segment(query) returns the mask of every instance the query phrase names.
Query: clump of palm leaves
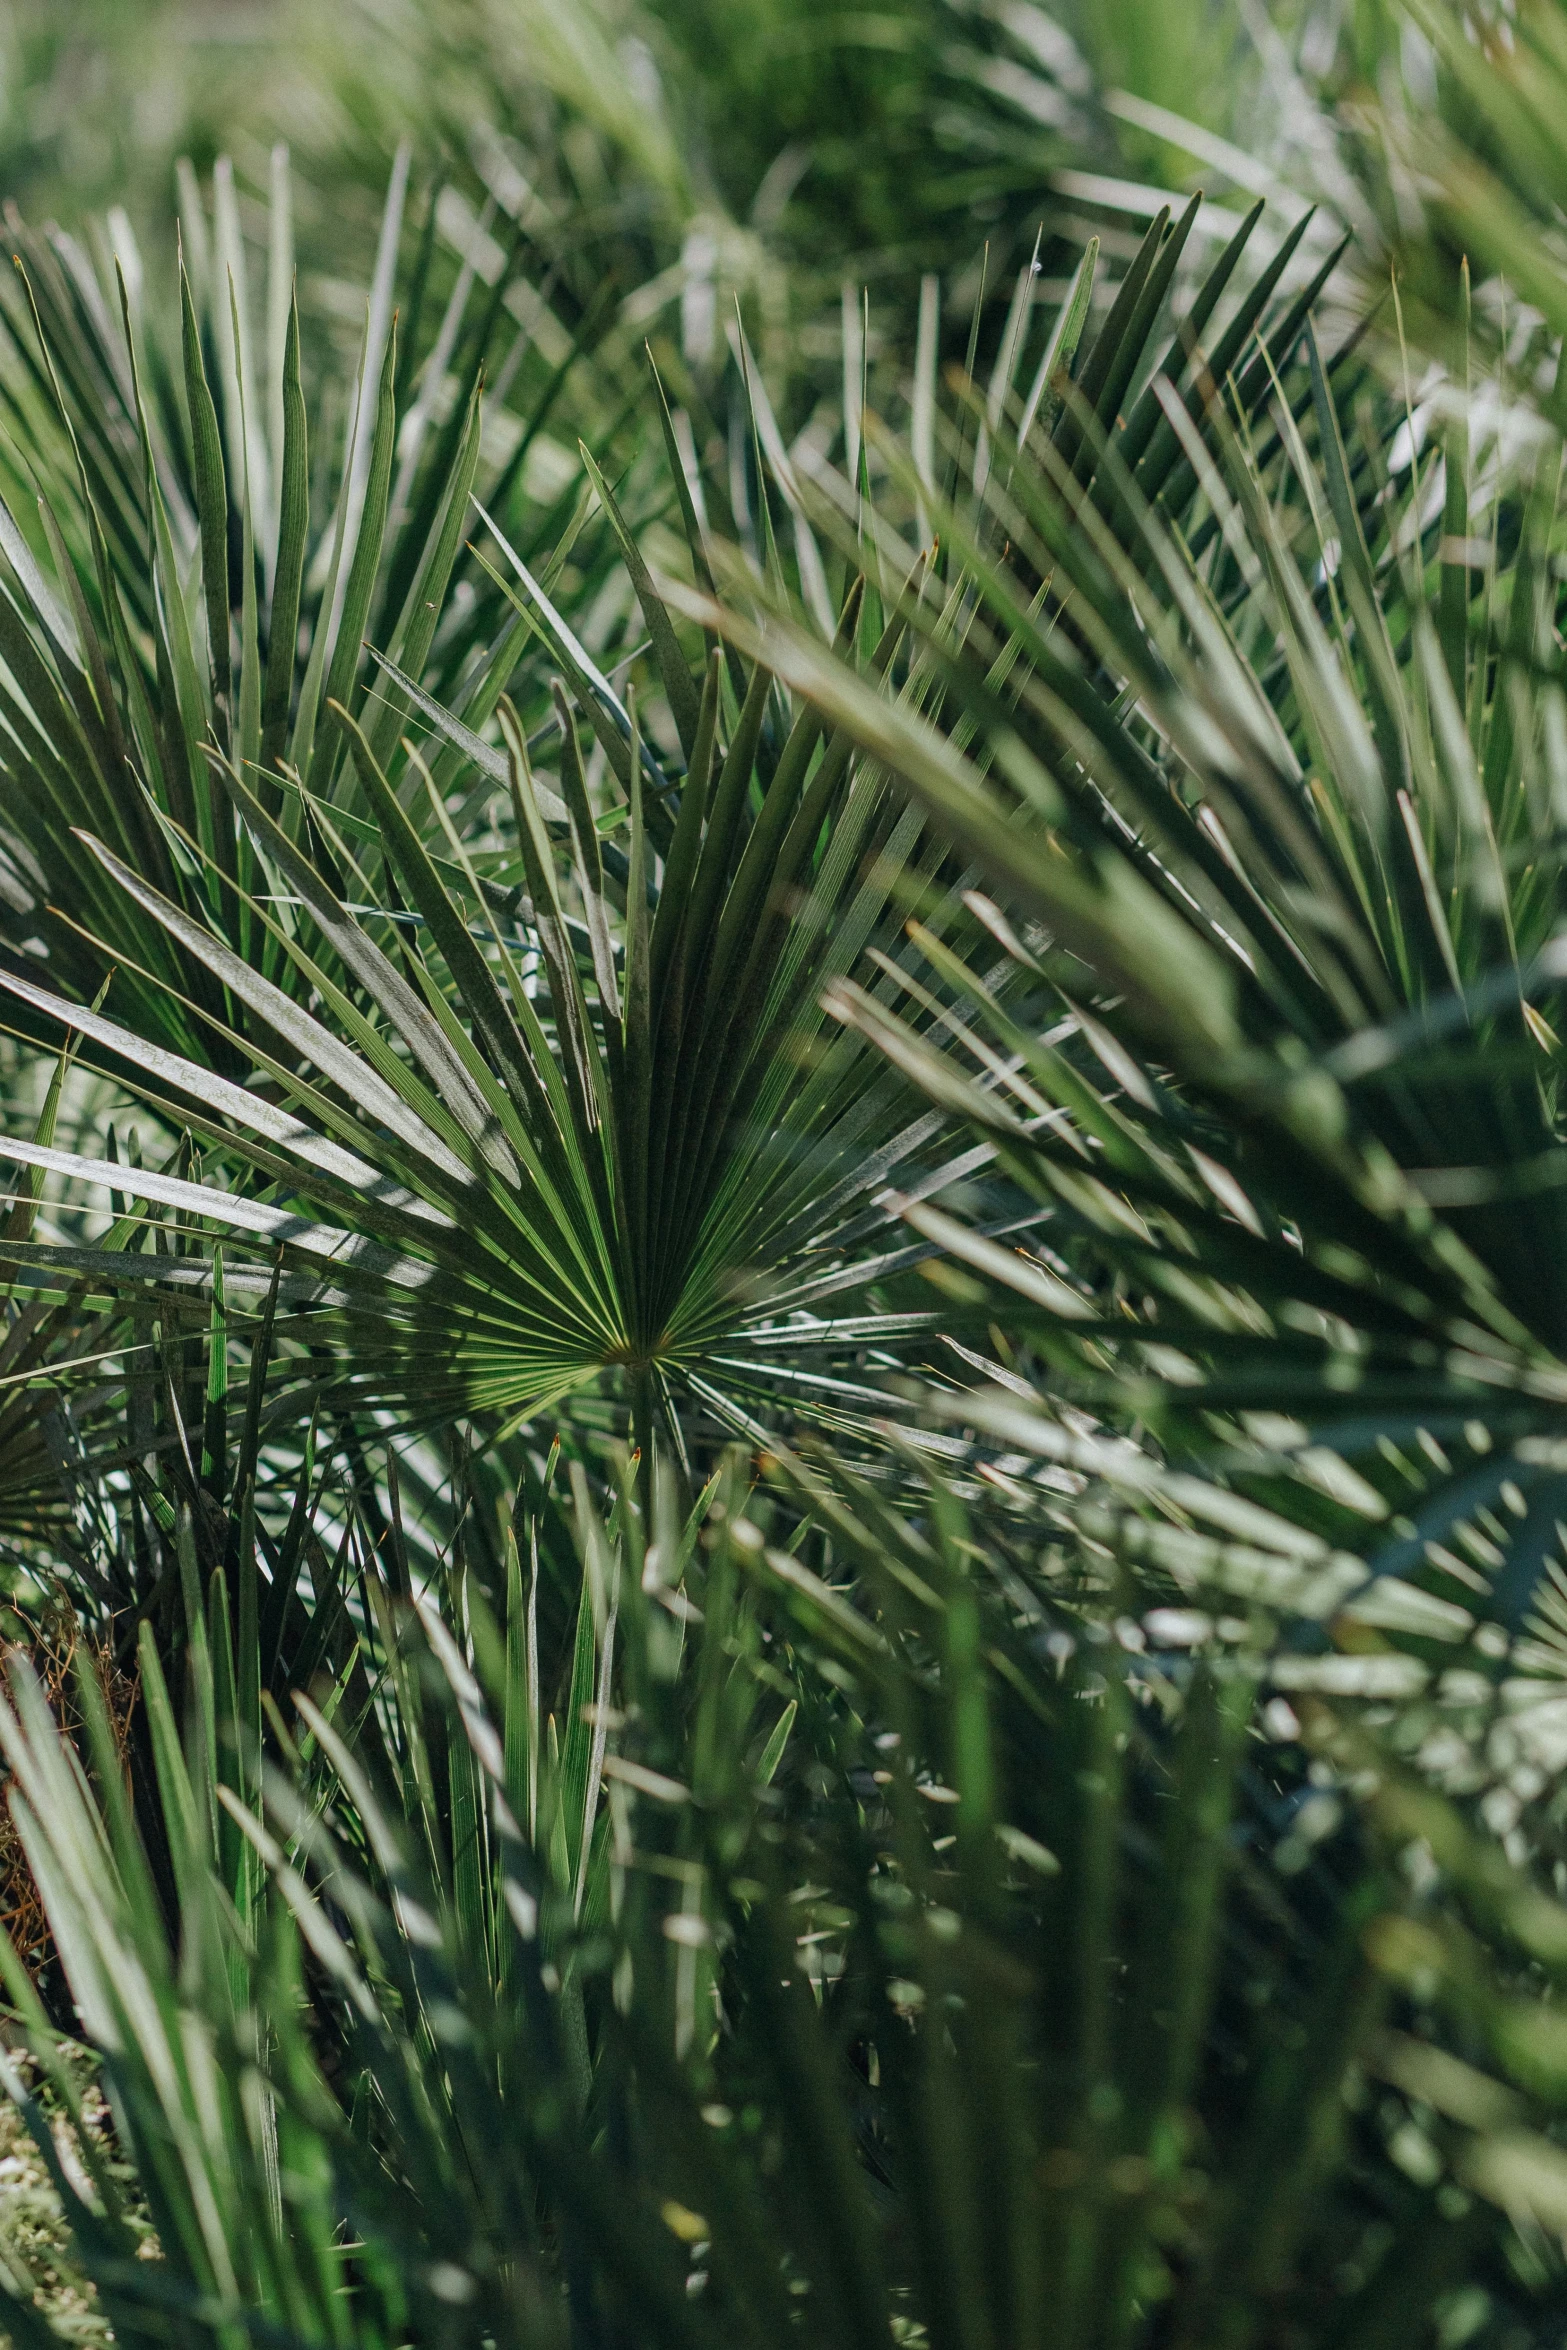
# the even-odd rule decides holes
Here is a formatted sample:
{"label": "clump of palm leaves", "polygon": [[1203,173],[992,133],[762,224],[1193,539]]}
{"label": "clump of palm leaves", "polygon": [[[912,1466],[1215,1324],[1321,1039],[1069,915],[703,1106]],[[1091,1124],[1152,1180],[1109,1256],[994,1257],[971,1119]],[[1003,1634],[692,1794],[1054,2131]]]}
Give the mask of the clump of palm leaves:
{"label": "clump of palm leaves", "polygon": [[[867,1291],[896,1277],[908,1252],[888,1251],[888,1183],[938,1189],[963,1172],[897,1074],[824,1015],[822,989],[868,950],[908,957],[896,929],[909,902],[938,892],[946,925],[975,932],[941,837],[890,797],[881,768],[853,758],[854,736],[781,692],[768,647],[698,661],[613,489],[584,453],[599,534],[623,565],[643,627],[638,704],[615,688],[494,516],[478,508],[497,558],[470,551],[505,619],[454,595],[445,627],[434,604],[457,559],[481,434],[474,408],[427,494],[429,546],[407,595],[371,605],[377,530],[360,544],[330,664],[319,635],[296,698],[280,672],[272,737],[235,738],[220,666],[227,606],[210,621],[212,715],[193,823],[154,773],[139,800],[144,827],[167,837],[160,867],[138,866],[118,799],[69,829],[70,852],[103,928],[68,918],[79,996],[131,960],[160,1008],[157,1026],[67,1002],[32,976],[3,982],[34,1018],[62,1023],[128,1073],[167,1127],[199,1137],[221,1179],[89,1161],[12,1140],[8,1157],[224,1227],[228,1299],[256,1306],[280,1252],[295,1399],[506,1426],[575,1395],[616,1401],[646,1452],[656,1422],[692,1475],[703,1447],[793,1401],[845,1419],[878,1398],[852,1371],[870,1349],[887,1365],[928,1340],[930,1308],[884,1313]],[[1146,375],[1198,211],[1155,221],[1098,329],[1089,332],[1095,263],[1090,251],[1040,361],[1028,405],[1073,468],[1126,405],[1126,445],[1173,512],[1199,496],[1200,467],[1167,426]],[[754,417],[758,544],[767,577],[794,581],[878,705],[916,712],[943,690],[938,662],[904,653],[906,592],[851,544],[833,584],[743,342]],[[1255,206],[1199,281],[1167,365],[1183,385],[1236,363],[1263,319],[1288,351],[1334,256],[1285,292],[1304,222],[1247,278]],[[654,382],[672,494],[690,581],[711,587],[706,499]],[[978,481],[1027,340],[1032,280],[1025,270],[971,466]],[[525,631],[557,668],[542,728],[506,695]],[[383,514],[398,423],[389,347],[364,511]],[[376,688],[351,689],[358,634],[380,617],[391,629]],[[164,1282],[162,1257],[142,1239],[121,1259],[119,1290]],[[100,1250],[33,1259],[35,1275],[115,1275]],[[60,802],[46,799],[40,865],[68,853]],[[1271,381],[1265,355],[1247,365],[1236,397],[1250,416]],[[456,708],[415,676],[445,645]],[[194,445],[206,395],[195,340],[187,388]],[[771,514],[778,494],[794,525],[786,572]],[[432,760],[404,727],[411,711],[441,747]],[[154,709],[178,732],[177,680]],[[1211,354],[1197,339],[1226,303]]]}
{"label": "clump of palm leaves", "polygon": [[[567,384],[580,426],[600,435],[617,390],[576,343],[521,328],[505,305],[519,282],[505,265],[490,288],[470,266],[442,275],[428,235],[409,253],[406,155],[394,169],[355,367],[344,379],[322,326],[303,337],[294,280],[287,157],[274,157],[264,328],[253,312],[232,171],[219,167],[211,216],[193,179],[185,187],[183,257],[172,285],[152,284],[124,225],[106,272],[66,233],[15,229],[18,267],[7,296],[5,400],[17,458],[5,486],[7,712],[4,942],[11,954],[47,960],[58,984],[90,998],[112,966],[120,999],[177,1045],[244,1011],[193,958],[77,853],[80,835],[96,836],[191,917],[256,880],[246,838],[208,760],[215,751],[257,780],[293,835],[308,823],[296,790],[336,798],[345,751],[330,706],[360,708],[396,780],[404,773],[398,723],[421,684],[436,688],[469,726],[484,726],[515,669],[528,628],[469,550],[470,498],[482,488],[500,522],[542,483],[528,468]],[[586,481],[555,443],[543,511],[570,551]],[[287,961],[259,915],[238,925],[239,951],[263,974]],[[367,635],[404,683],[376,686],[362,647]],[[479,403],[485,373],[512,409]],[[518,532],[531,555],[538,524]]]}
{"label": "clump of palm leaves", "polygon": [[[1370,1827],[1316,1836],[1307,1870],[1278,1873],[1277,1818],[1310,1802],[1291,1748],[1246,1758],[1253,1683],[1247,1662],[1160,1666],[1040,1576],[996,1578],[979,1560],[961,1507],[935,1492],[925,1526],[816,1491],[832,1549],[779,1550],[732,1462],[682,1521],[673,1478],[655,1477],[650,1523],[628,1466],[607,1520],[574,1476],[581,1605],[559,1656],[537,1639],[536,1521],[514,1520],[502,1592],[489,1595],[459,1553],[436,1584],[410,1593],[401,1541],[358,1531],[365,1608],[355,1655],[283,1716],[261,1707],[225,1574],[187,1575],[191,1668],[183,1728],[148,1632],[140,1649],[179,1942],[86,1684],[91,1776],[65,1752],[24,1668],[1,1719],[18,1821],[157,2236],[152,2260],[89,2133],[73,2180],[37,2118],[81,2259],[121,2340],[281,2326],[297,2341],[791,2340],[1100,2338],[1272,2340],[1319,2309],[1408,2338],[1479,2292],[1482,2323],[1523,2307],[1530,2278],[1506,2252],[1511,2213],[1556,2217],[1551,2060],[1507,1982],[1509,1941],[1559,1966],[1559,1912],[1487,1900],[1486,1854],[1433,1799],[1390,1785]],[[1396,1851],[1415,1824],[1474,1896],[1477,1923],[1436,1933]],[[7,1981],[47,2062],[51,2030],[14,1961]]]}
{"label": "clump of palm leaves", "polygon": [[[48,495],[38,501],[58,590],[13,528],[14,810],[4,836],[15,874],[11,998],[32,1020],[65,1018],[91,1051],[128,1063],[156,1116],[254,1176],[235,1193],[203,1187],[190,1163],[119,1166],[121,1197],[234,1220],[225,1295],[256,1311],[281,1244],[294,1364],[345,1404],[404,1402],[436,1421],[466,1410],[499,1425],[617,1372],[639,1429],[671,1416],[671,1379],[717,1372],[716,1410],[787,1362],[875,1341],[878,1323],[810,1312],[848,1282],[837,1225],[865,1250],[865,1188],[930,1143],[931,1123],[902,1113],[897,1083],[863,1083],[863,1054],[823,1038],[819,977],[879,924],[899,873],[931,853],[807,713],[793,722],[764,668],[687,663],[622,507],[590,456],[565,536],[535,574],[497,515],[473,500],[483,449],[480,379],[499,297],[470,334],[460,277],[422,375],[403,395],[390,309],[398,240],[394,187],[332,517],[314,536],[298,316],[287,301],[286,188],[276,196],[271,384],[253,389],[237,252],[220,179],[213,361],[183,272],[183,370],[160,432],[141,393],[140,331],[124,280],[118,336],[74,247],[35,239],[33,267],[17,418],[65,472],[56,494],[86,541],[73,556]],[[555,603],[567,564],[577,598],[600,586],[605,552],[628,573],[664,722],[647,727]],[[504,515],[535,427],[561,386],[558,369],[485,485]],[[158,1245],[138,1222],[120,1230],[125,1278],[169,1289]],[[892,656],[850,587],[840,630],[880,672]],[[96,1171],[40,1139],[6,1146],[22,1166],[82,1180]],[[674,418],[665,439],[694,565],[707,568]],[[48,1276],[115,1272],[98,1246],[32,1257]],[[332,1325],[346,1314],[363,1353],[345,1388]],[[441,369],[461,351],[467,372],[438,431]],[[518,668],[530,636],[560,665],[553,681]],[[468,542],[471,502],[496,553]],[[600,552],[576,553],[591,506]],[[558,765],[550,784],[532,766],[547,742]],[[529,738],[529,696],[548,714]]]}
{"label": "clump of palm leaves", "polygon": [[[72,2014],[96,2047],[145,2218],[82,2131],[83,2184],[32,2107],[82,2263],[121,2339],[617,2342],[1486,2341],[1547,2322],[1562,2292],[1561,1723],[1560,1397],[1555,444],[1521,464],[1455,391],[1408,412],[1371,374],[1360,328],[1325,358],[1310,317],[1334,264],[1304,221],[1260,260],[1255,213],[1197,270],[1200,207],[1160,215],[1102,300],[1090,249],[1033,361],[1036,286],[1022,273],[994,371],[942,392],[923,336],[907,439],[858,411],[843,469],[784,435],[738,329],[730,444],[645,376],[645,433],[583,449],[562,514],[471,492],[487,459],[477,338],[423,418],[391,330],[392,231],[325,537],[300,520],[306,344],[279,289],[268,365],[255,367],[222,204],[171,367],[128,274],[120,326],[58,242],[34,250],[10,395],[46,495],[7,538],[13,862],[44,881],[11,930],[5,990],[31,1028],[113,1072],[153,1142],[64,1150],[50,1120],[3,1143],[19,1196],[0,1248],[19,1345],[120,1355],[125,1429],[88,1417],[61,1583],[141,1684],[128,1783],[89,1675],[72,1741],[19,1668],[1,1724],[16,1821],[64,1974],[0,1963],[41,2065]],[[51,1526],[34,1516],[24,1604],[44,1590]],[[382,536],[402,465],[418,526]],[[449,1471],[413,1445],[456,1432]]]}

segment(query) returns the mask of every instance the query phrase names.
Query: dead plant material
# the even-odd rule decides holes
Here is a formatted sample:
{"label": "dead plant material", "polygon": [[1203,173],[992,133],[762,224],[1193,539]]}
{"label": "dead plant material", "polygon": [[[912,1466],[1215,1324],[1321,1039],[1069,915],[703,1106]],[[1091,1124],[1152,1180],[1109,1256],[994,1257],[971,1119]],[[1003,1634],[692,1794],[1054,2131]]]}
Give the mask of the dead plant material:
{"label": "dead plant material", "polygon": [[[0,1640],[0,1677],[15,1657],[25,1658],[62,1733],[83,1749],[85,1720],[80,1704],[78,1657],[86,1659],[101,1692],[122,1775],[128,1771],[130,1727],[139,1692],[139,1681],[116,1665],[108,1645],[85,1634],[73,1610],[63,1608],[23,1639]],[[0,1924],[35,1983],[57,1969],[58,1957],[39,1892],[12,1815],[8,1778],[0,1811]]]}

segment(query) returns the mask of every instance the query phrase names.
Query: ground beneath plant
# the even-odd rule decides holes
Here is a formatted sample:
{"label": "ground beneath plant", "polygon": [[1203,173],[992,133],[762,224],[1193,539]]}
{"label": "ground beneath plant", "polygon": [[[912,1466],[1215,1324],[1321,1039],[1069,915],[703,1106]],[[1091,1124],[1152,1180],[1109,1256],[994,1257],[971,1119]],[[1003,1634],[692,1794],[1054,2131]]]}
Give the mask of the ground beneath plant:
{"label": "ground beneath plant", "polygon": [[[114,2337],[94,2291],[74,2264],[62,2204],[43,2155],[18,2106],[0,2092],[0,2278],[13,2294],[31,2299],[63,2342],[90,2346],[110,2343]],[[131,2168],[118,2159],[109,2139],[107,2106],[82,2052],[72,2044],[62,2044],[60,2051],[76,2082],[84,2120],[105,2154],[112,2174],[130,2184]],[[53,2098],[41,2091],[60,2165],[71,2184],[92,2195],[70,2126]],[[14,2051],[11,2059],[30,2088],[39,2091],[38,2068]],[[0,2319],[0,2343],[11,2340]],[[141,2249],[154,2249],[150,2235]]]}

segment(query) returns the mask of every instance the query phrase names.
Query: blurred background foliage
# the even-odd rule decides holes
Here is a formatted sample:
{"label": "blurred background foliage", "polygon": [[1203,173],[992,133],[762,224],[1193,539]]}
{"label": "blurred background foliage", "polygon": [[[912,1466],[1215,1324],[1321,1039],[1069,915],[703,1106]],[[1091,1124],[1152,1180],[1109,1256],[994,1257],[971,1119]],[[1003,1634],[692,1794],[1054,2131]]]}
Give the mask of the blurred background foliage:
{"label": "blurred background foliage", "polygon": [[1334,159],[1337,135],[1306,92],[1324,88],[1341,102],[1373,89],[1413,36],[1391,32],[1374,0],[1264,8],[1259,0],[1189,0],[1152,10],[1132,0],[1042,8],[1032,0],[886,0],[877,8],[821,7],[804,0],[602,0],[564,12],[539,0],[350,0],[326,10],[294,0],[13,0],[0,14],[0,184],[26,215],[78,218],[120,204],[145,232],[172,216],[176,156],[207,169],[219,151],[234,155],[242,187],[264,191],[271,145],[286,140],[299,167],[302,252],[351,276],[375,238],[375,184],[400,137],[470,173],[485,139],[499,132],[547,199],[555,173],[629,286],[690,247],[728,246],[730,268],[785,266],[813,293],[853,275],[908,297],[926,270],[973,275],[988,237],[991,287],[1006,287],[1021,244],[1076,244],[1087,171],[1227,192],[1286,186],[1351,208],[1357,201]]}

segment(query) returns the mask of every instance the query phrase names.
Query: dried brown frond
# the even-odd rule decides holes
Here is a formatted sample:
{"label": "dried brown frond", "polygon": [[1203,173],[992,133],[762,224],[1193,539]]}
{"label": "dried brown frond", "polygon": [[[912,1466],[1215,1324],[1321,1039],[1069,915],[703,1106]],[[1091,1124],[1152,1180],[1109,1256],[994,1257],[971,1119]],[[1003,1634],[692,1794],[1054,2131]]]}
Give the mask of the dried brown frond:
{"label": "dried brown frond", "polygon": [[[0,1641],[0,1676],[8,1669],[13,1658],[24,1658],[37,1680],[51,1714],[65,1735],[79,1741],[86,1725],[80,1701],[78,1658],[85,1658],[98,1683],[122,1773],[128,1768],[130,1727],[138,1694],[138,1681],[115,1664],[109,1644],[84,1632],[73,1610],[63,1608],[23,1638]],[[8,1781],[0,1811],[0,1925],[35,1981],[53,1969],[57,1955],[40,1896],[11,1811]]]}

